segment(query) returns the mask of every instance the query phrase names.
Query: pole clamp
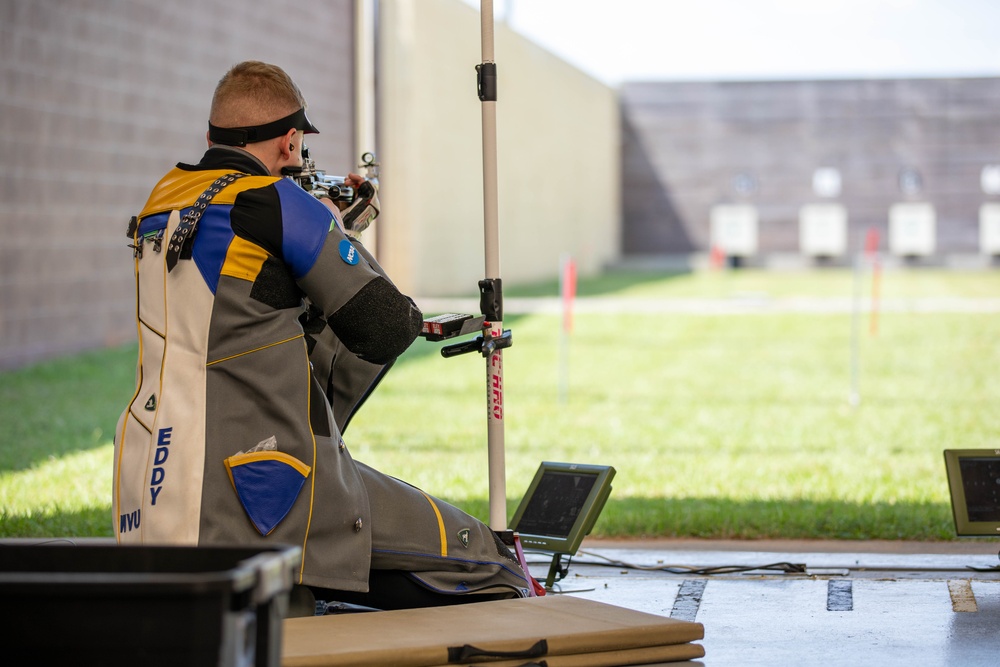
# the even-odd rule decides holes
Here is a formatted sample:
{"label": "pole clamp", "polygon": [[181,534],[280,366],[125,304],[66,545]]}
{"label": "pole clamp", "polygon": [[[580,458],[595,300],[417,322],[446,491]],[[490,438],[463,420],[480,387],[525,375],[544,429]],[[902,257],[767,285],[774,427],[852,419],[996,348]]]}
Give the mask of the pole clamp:
{"label": "pole clamp", "polygon": [[484,62],[476,66],[477,76],[477,90],[480,101],[485,102],[489,101],[493,102],[497,102],[497,74],[496,63],[492,62]]}

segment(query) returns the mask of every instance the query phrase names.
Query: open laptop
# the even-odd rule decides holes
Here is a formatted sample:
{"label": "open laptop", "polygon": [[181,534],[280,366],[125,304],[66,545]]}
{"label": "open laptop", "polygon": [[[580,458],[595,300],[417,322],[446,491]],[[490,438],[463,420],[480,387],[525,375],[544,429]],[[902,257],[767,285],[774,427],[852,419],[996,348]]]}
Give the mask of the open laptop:
{"label": "open laptop", "polygon": [[512,518],[511,526],[525,549],[554,554],[546,586],[551,589],[557,574],[561,573],[560,565],[562,556],[571,556],[577,552],[585,536],[591,532],[612,490],[611,483],[616,471],[610,466],[549,462],[542,462]]}
{"label": "open laptop", "polygon": [[967,449],[963,450],[945,450],[944,455],[957,536],[981,537],[985,536],[1000,537],[1000,449]]}

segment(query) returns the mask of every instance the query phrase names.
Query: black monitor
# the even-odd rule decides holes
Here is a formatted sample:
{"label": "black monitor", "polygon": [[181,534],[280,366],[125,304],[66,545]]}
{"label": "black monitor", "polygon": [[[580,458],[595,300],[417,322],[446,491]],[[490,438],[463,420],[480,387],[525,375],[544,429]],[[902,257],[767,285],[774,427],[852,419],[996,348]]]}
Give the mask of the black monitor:
{"label": "black monitor", "polygon": [[606,466],[566,463],[542,462],[512,518],[511,526],[525,548],[557,554],[575,554],[586,535],[590,533],[611,492],[611,482],[615,474],[614,468]]}
{"label": "black monitor", "polygon": [[969,449],[965,450],[945,450],[944,455],[957,536],[981,537],[985,536],[1000,537],[1000,449]]}

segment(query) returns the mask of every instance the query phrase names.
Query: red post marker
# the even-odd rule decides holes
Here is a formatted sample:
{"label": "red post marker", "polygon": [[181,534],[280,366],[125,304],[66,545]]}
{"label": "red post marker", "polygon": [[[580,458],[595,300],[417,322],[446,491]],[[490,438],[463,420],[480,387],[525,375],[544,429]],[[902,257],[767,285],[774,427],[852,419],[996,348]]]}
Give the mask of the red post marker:
{"label": "red post marker", "polygon": [[571,257],[566,257],[563,262],[562,281],[561,289],[563,305],[563,329],[566,334],[571,333],[573,325],[572,308],[576,293],[576,284],[577,280],[575,263]]}
{"label": "red post marker", "polygon": [[563,315],[562,332],[559,338],[559,378],[558,382],[559,388],[559,399],[562,404],[567,400],[568,391],[569,339],[573,325],[572,308],[575,297],[577,280],[575,263],[570,255],[566,254],[561,258],[560,277],[560,288],[562,300]]}
{"label": "red post marker", "polygon": [[718,245],[713,245],[710,252],[709,263],[711,269],[717,270],[722,268],[725,262],[725,254]]}
{"label": "red post marker", "polygon": [[868,261],[872,268],[872,292],[870,318],[870,333],[873,337],[878,331],[878,319],[880,288],[880,268],[878,252],[879,240],[879,234],[877,228],[869,228],[867,232],[865,246],[865,253]]}

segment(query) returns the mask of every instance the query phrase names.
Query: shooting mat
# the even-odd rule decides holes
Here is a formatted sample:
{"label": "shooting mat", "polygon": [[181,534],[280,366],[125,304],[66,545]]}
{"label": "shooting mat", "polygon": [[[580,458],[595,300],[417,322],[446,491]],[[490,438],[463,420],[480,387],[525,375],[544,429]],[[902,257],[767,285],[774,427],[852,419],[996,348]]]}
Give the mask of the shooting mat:
{"label": "shooting mat", "polygon": [[[323,667],[336,665],[422,667],[487,664],[493,667],[506,667],[544,660],[549,667],[594,667],[688,661],[705,655],[702,646],[688,643],[705,637],[701,623],[686,622],[565,595],[547,595],[542,597],[466,604],[436,608],[356,613],[285,619],[282,646],[282,667]],[[476,656],[470,647],[491,653],[508,653],[490,658]]]}

